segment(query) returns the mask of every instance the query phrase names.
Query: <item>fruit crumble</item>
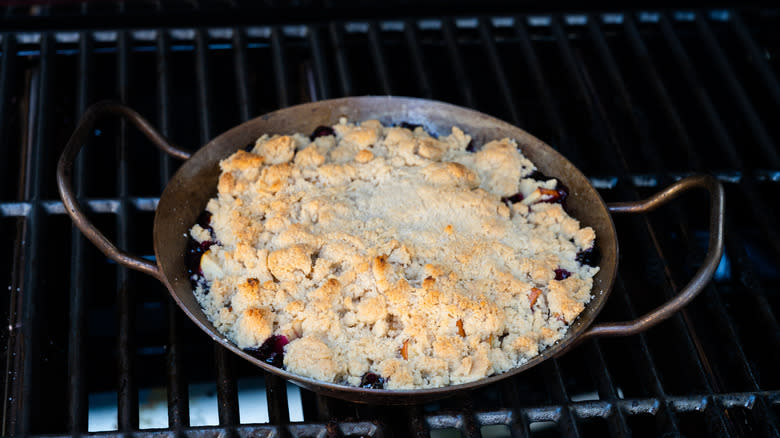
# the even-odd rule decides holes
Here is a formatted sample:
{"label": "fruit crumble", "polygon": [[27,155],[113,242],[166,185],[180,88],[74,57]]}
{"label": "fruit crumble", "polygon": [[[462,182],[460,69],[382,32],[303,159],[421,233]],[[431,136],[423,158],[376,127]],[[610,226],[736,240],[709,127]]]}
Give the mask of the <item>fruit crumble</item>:
{"label": "fruit crumble", "polygon": [[187,259],[196,298],[215,327],[239,347],[269,364],[321,381],[371,388],[400,389],[432,388],[472,381],[517,367],[560,339],[591,298],[592,278],[599,270],[594,265],[595,232],[568,215],[563,207],[569,190],[559,180],[541,175],[511,139],[499,139],[474,148],[470,136],[455,126],[447,136],[433,137],[420,125],[384,126],[374,119],[352,124],[344,119],[332,127],[318,127],[312,135],[264,135],[248,150],[240,150],[222,161],[217,193],[192,229]]}

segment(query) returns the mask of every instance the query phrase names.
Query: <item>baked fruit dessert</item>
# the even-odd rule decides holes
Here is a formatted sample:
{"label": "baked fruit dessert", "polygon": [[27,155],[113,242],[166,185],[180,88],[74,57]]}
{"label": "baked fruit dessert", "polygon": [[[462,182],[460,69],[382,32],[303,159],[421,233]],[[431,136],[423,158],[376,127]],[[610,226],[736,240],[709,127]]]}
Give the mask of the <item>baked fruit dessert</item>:
{"label": "baked fruit dessert", "polygon": [[343,119],[333,127],[318,127],[310,137],[303,134],[263,136],[248,151],[240,150],[222,161],[217,196],[209,201],[206,211],[192,228],[188,260],[195,296],[216,328],[239,347],[273,365],[321,381],[371,388],[400,389],[430,388],[468,382],[515,368],[560,339],[591,298],[592,279],[599,269],[592,265],[595,232],[568,215],[563,207],[569,190],[560,182],[539,173],[511,138],[492,141],[471,150],[471,137],[455,126],[449,135],[436,138],[417,125],[384,126],[374,119],[355,124]]}

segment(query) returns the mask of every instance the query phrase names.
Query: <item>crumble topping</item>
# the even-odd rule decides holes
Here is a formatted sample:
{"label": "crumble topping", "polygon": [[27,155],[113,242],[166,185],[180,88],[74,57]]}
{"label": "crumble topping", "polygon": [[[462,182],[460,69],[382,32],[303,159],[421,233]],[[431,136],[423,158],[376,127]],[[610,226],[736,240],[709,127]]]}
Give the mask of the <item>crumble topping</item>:
{"label": "crumble topping", "polygon": [[318,128],[312,139],[301,134],[262,136],[250,151],[240,150],[222,161],[217,196],[209,201],[210,223],[193,225],[191,236],[201,247],[200,274],[194,276],[195,296],[216,328],[243,349],[262,350],[269,339],[285,341],[275,346],[287,371],[328,382],[394,389],[430,388],[468,382],[517,367],[559,339],[591,298],[592,278],[599,269],[580,262],[582,254],[592,250],[596,236],[591,228],[584,228],[561,207],[567,191],[556,179],[541,176],[511,138],[491,141],[474,153],[466,150],[472,138],[455,126],[447,137],[434,138],[420,127],[387,127],[372,119],[355,125],[343,119],[335,126]]}

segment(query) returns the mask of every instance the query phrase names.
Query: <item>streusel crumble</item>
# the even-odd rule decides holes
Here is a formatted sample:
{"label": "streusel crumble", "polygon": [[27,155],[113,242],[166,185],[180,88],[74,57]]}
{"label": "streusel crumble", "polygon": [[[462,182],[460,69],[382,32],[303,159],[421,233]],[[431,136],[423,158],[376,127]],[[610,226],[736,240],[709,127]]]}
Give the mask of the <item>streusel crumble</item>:
{"label": "streusel crumble", "polygon": [[207,205],[207,212],[191,230],[194,294],[217,329],[243,349],[291,372],[323,381],[375,388],[406,389],[438,387],[472,381],[516,367],[560,339],[591,298],[592,278],[599,269],[582,262],[594,246],[595,234],[563,210],[567,189],[555,179],[542,176],[511,139],[494,140],[471,152],[471,138],[455,126],[450,135],[435,138],[418,126],[384,126],[372,119],[355,125],[343,119],[334,127],[319,127],[310,138],[300,134],[261,136],[250,151],[240,150],[222,161],[217,194]]}

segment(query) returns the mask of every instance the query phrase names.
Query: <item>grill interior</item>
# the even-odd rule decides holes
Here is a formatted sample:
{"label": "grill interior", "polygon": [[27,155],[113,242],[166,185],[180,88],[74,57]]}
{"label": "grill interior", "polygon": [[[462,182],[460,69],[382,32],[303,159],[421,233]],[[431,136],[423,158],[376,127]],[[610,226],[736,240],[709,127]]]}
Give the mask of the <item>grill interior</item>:
{"label": "grill interior", "polygon": [[[780,306],[780,244],[777,193],[780,188],[780,11],[749,9],[619,13],[504,15],[338,20],[267,25],[3,32],[0,72],[0,285],[9,290],[0,307],[9,324],[1,338],[5,353],[3,435],[70,435],[87,433],[97,400],[108,398],[116,411],[115,428],[98,434],[241,436],[659,436],[778,436],[780,408],[780,330],[776,316]],[[157,281],[111,263],[73,227],[59,200],[54,180],[56,161],[78,118],[90,103],[106,99],[122,100],[148,118],[177,144],[194,150],[225,129],[274,109],[312,100],[363,94],[420,96],[471,107],[514,123],[558,149],[588,176],[607,201],[638,200],[693,172],[714,173],[727,188],[727,248],[715,279],[687,309],[646,333],[626,338],[592,340],[517,377],[458,398],[420,406],[388,407],[350,404],[302,391],[260,371],[216,345],[184,317]],[[122,249],[152,257],[151,231],[157,198],[179,163],[156,151],[140,134],[116,120],[101,123],[75,166],[76,188],[96,225]],[[662,304],[679,290],[700,264],[707,245],[706,197],[698,193],[648,216],[615,217],[621,249],[619,280],[599,321],[629,320]],[[200,426],[193,400],[202,389],[216,394],[216,424]],[[148,430],[141,420],[154,405],[167,412],[167,422]],[[264,388],[268,406],[244,398],[245,387]],[[245,419],[265,410],[267,422],[247,424]]]}

